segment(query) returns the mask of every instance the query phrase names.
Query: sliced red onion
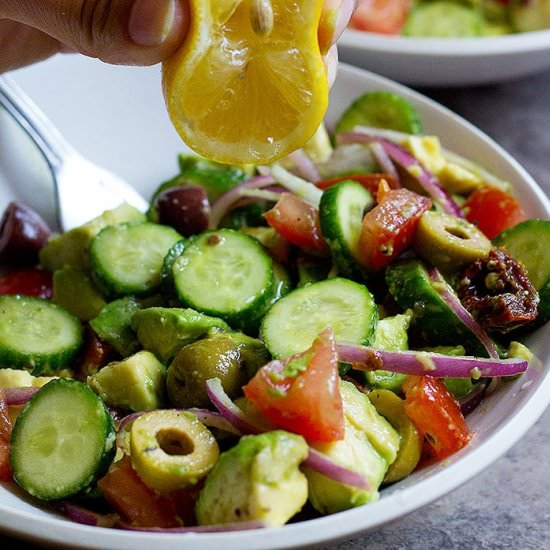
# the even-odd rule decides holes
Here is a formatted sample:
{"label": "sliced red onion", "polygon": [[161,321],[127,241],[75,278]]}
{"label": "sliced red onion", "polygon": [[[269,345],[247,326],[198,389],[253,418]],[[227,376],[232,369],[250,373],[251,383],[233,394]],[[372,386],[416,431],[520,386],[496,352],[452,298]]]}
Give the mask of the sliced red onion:
{"label": "sliced red onion", "polygon": [[280,184],[288,190],[317,208],[319,207],[320,200],[323,192],[312,183],[292,174],[276,163],[270,169],[271,176]]}
{"label": "sliced red onion", "polygon": [[482,381],[477,384],[472,391],[458,401],[461,409],[462,414],[465,416],[473,411],[482,401],[488,386],[486,382]]}
{"label": "sliced red onion", "polygon": [[37,387],[13,387],[11,388],[3,388],[2,391],[4,398],[5,403],[9,406],[23,405],[41,388]]}
{"label": "sliced red onion", "polygon": [[399,174],[396,169],[392,161],[387,154],[384,148],[379,142],[374,142],[369,145],[371,151],[381,170],[385,173],[391,176],[400,184]]}
{"label": "sliced red onion", "polygon": [[338,464],[322,453],[310,447],[308,456],[304,462],[302,462],[302,466],[306,467],[336,482],[361,489],[368,490],[370,489],[369,481],[362,475]]}
{"label": "sliced red onion", "polygon": [[233,402],[225,392],[219,378],[213,378],[206,381],[206,385],[207,393],[212,403],[224,418],[241,433],[248,434],[257,434],[262,432],[263,430],[255,425],[248,419],[240,408],[236,405]]}
{"label": "sliced red onion", "polygon": [[402,145],[413,135],[393,130],[364,126],[356,126],[352,132],[347,132],[337,135],[337,143],[370,143],[373,138],[385,139],[397,144]]}
{"label": "sliced red onion", "polygon": [[120,432],[130,423],[132,422],[144,414],[151,411],[138,411],[140,412],[135,412],[128,415],[122,418],[119,423],[117,431]]}
{"label": "sliced red onion", "polygon": [[235,522],[223,524],[198,526],[165,528],[143,527],[135,527],[125,522],[119,521],[116,526],[126,530],[143,532],[173,534],[198,533],[235,532],[233,531],[251,530],[264,528],[268,526],[264,522],[251,520],[252,521]]}
{"label": "sliced red onion", "polygon": [[424,190],[434,201],[438,203],[445,212],[460,218],[465,218],[460,208],[448,193],[443,189],[435,176],[428,169],[403,147],[387,139],[378,137],[357,131],[355,132],[340,134],[339,141],[343,143],[370,143],[377,142],[381,145],[388,156],[393,162],[405,170],[417,181]]}
{"label": "sliced red onion", "polygon": [[87,509],[72,503],[64,502],[59,505],[59,509],[63,514],[74,522],[86,525],[102,527],[114,527],[119,520],[118,514],[100,514]]}
{"label": "sliced red onion", "polygon": [[293,161],[300,176],[307,180],[311,182],[316,182],[321,180],[321,177],[317,168],[313,162],[309,157],[304,151],[303,149],[298,149],[289,155],[290,159]]}
{"label": "sliced red onion", "polygon": [[524,373],[528,367],[528,361],[516,358],[508,359],[490,359],[467,356],[452,356],[434,353],[417,351],[388,351],[375,349],[371,347],[351,344],[338,344],[337,347],[340,361],[351,363],[354,369],[361,370],[385,370],[399,373],[415,375],[425,375],[443,378],[449,377],[460,378],[472,378],[513,376]]}
{"label": "sliced red onion", "polygon": [[499,355],[497,347],[495,343],[486,332],[473,317],[469,311],[465,309],[459,299],[449,286],[437,268],[433,267],[429,267],[428,272],[434,288],[459,319],[476,337],[486,350],[489,356],[494,359],[498,359]]}
{"label": "sliced red onion", "polygon": [[241,183],[222,195],[212,206],[211,211],[209,229],[216,229],[222,219],[235,203],[242,198],[241,190],[246,189],[258,189],[272,185],[274,183],[274,179],[268,175],[262,175],[250,179]]}

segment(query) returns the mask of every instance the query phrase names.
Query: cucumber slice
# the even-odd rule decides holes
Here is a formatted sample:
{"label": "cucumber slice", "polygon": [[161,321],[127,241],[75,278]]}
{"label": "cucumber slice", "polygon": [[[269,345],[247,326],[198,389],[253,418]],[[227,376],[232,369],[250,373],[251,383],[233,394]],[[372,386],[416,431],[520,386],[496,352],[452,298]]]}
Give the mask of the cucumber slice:
{"label": "cucumber slice", "polygon": [[440,1],[423,3],[414,8],[407,20],[402,32],[403,35],[413,37],[440,37],[444,38],[459,37],[473,37],[482,35],[484,28],[484,20],[477,9],[455,2],[444,0]]}
{"label": "cucumber slice", "polygon": [[325,190],[321,198],[319,209],[321,230],[331,250],[333,259],[340,272],[346,277],[355,278],[365,278],[358,262],[358,246],[361,233],[363,216],[365,211],[372,206],[374,202],[370,193],[357,182],[346,180]]}
{"label": "cucumber slice", "polygon": [[209,231],[190,239],[184,251],[173,263],[172,271],[176,293],[183,304],[204,313],[225,319],[231,324],[239,326],[244,325],[264,312],[273,296],[274,282],[272,260],[256,239],[231,229],[222,229],[217,231]]}
{"label": "cucumber slice", "polygon": [[327,327],[331,326],[338,341],[360,344],[368,344],[373,334],[378,318],[378,311],[372,295],[365,286],[344,278],[334,278],[306,286],[293,291],[276,303],[265,316],[261,326],[261,335],[268,349],[274,357],[285,358],[308,349],[320,332]]}
{"label": "cucumber slice", "polygon": [[386,281],[390,293],[401,308],[413,310],[413,324],[419,328],[425,340],[427,345],[463,345],[467,353],[482,357],[487,357],[487,352],[480,342],[474,335],[461,321],[433,287],[427,271],[422,262],[414,259],[393,263],[386,271]]}
{"label": "cucumber slice", "polygon": [[42,500],[56,500],[74,495],[88,488],[93,482],[104,474],[113,460],[116,451],[114,426],[113,421],[103,402],[86,384],[71,379],[56,379],[43,386],[27,403],[17,418],[12,434],[10,456],[14,479],[22,488],[35,497]]}
{"label": "cucumber slice", "polygon": [[494,246],[502,247],[514,258],[522,263],[527,270],[530,281],[539,293],[540,300],[539,307],[539,318],[536,322],[545,322],[550,320],[550,258],[548,254],[550,247],[550,221],[533,219],[521,223],[500,233],[493,241]]}
{"label": "cucumber slice", "polygon": [[32,369],[34,375],[49,375],[69,366],[82,345],[82,327],[79,320],[62,307],[43,299],[16,295],[0,295],[0,367]]}
{"label": "cucumber slice", "polygon": [[104,287],[114,296],[122,296],[132,294],[139,295],[150,294],[160,286],[163,260],[170,248],[182,238],[180,234],[170,227],[147,222],[135,224],[127,223],[108,227],[102,230],[92,241],[90,247],[90,255],[94,274],[100,283]]}
{"label": "cucumber slice", "polygon": [[417,112],[411,104],[400,96],[390,92],[380,91],[367,93],[355,100],[346,110],[336,125],[335,134],[352,131],[358,125],[389,129],[411,134],[420,134],[422,130],[422,124]]}

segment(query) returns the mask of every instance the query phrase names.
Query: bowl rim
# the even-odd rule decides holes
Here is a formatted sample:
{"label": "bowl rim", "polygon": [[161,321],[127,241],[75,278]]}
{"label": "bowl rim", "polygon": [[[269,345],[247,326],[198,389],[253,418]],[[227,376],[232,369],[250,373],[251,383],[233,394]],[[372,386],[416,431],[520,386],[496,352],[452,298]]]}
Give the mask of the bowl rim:
{"label": "bowl rim", "polygon": [[340,39],[339,44],[343,49],[350,48],[369,51],[374,53],[379,52],[393,53],[408,56],[444,57],[448,58],[457,57],[486,57],[542,51],[550,48],[550,29],[499,36],[471,38],[414,38],[379,34],[347,28]]}
{"label": "bowl rim", "polygon": [[[407,487],[395,491],[375,503],[315,519],[288,525],[282,528],[269,528],[257,531],[203,534],[161,534],[125,531],[80,525],[56,516],[9,508],[0,500],[0,530],[28,540],[65,546],[88,548],[110,548],[147,549],[154,545],[160,550],[201,547],[205,550],[218,550],[221,543],[228,548],[249,549],[258,548],[258,540],[262,541],[262,548],[297,548],[339,540],[395,520],[441,497],[477,475],[514,445],[536,421],[550,403],[550,370],[541,378],[539,386],[514,415],[498,426],[488,438],[477,447],[464,449],[458,453],[456,461]],[[423,95],[393,81],[365,70],[342,64],[339,69],[354,79],[368,80],[369,84],[402,93],[422,106],[441,115],[462,126],[472,135],[486,143],[515,170],[523,182],[535,195],[546,212],[546,218],[550,218],[550,200],[523,167],[489,136],[452,111]],[[365,524],[365,510],[375,519]]]}

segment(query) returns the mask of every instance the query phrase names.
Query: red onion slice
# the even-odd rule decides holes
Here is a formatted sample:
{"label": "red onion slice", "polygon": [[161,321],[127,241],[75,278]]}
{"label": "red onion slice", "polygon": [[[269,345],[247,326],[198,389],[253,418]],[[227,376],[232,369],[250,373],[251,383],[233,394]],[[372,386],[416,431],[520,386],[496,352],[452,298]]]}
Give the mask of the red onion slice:
{"label": "red onion slice", "polygon": [[72,503],[64,502],[59,505],[60,511],[67,517],[73,521],[85,525],[103,527],[114,527],[119,520],[118,514],[100,514],[87,509]]}
{"label": "red onion slice", "polygon": [[37,387],[13,387],[11,388],[4,388],[0,391],[4,394],[3,395],[6,405],[11,406],[23,405],[41,388]]}
{"label": "red onion slice", "polygon": [[321,180],[321,177],[317,168],[313,162],[309,157],[304,151],[303,149],[298,149],[289,155],[290,159],[293,161],[300,176],[307,180],[311,182],[316,182]]}
{"label": "red onion slice", "polygon": [[513,376],[524,373],[528,367],[528,361],[516,358],[502,360],[479,358],[468,356],[451,356],[434,353],[414,351],[388,351],[375,349],[371,347],[351,344],[338,344],[337,347],[340,361],[351,363],[354,369],[361,370],[385,370],[399,373],[415,375],[425,375],[443,378],[449,377],[460,378],[472,378]]}
{"label": "red onion slice", "polygon": [[274,179],[268,175],[262,175],[250,179],[241,183],[222,195],[212,206],[210,216],[209,229],[216,229],[224,216],[231,208],[234,204],[242,198],[241,191],[244,189],[260,189],[271,185],[274,183]]}
{"label": "red onion slice", "polygon": [[434,283],[433,288],[447,304],[459,319],[476,337],[484,347],[491,358],[495,359],[499,359],[499,353],[496,345],[485,330],[481,327],[468,310],[466,310],[456,295],[449,286],[437,268],[429,266],[428,271],[430,279]]}
{"label": "red onion slice", "polygon": [[387,154],[385,150],[381,144],[377,142],[372,142],[369,147],[373,155],[381,170],[385,173],[391,176],[400,184],[400,180],[399,175],[392,161]]}
{"label": "red onion slice", "polygon": [[338,464],[322,453],[310,447],[308,456],[304,462],[302,462],[302,466],[306,467],[334,481],[350,486],[365,490],[369,490],[370,486],[369,482],[365,477],[358,473],[348,469]]}
{"label": "red onion slice", "polygon": [[318,209],[322,193],[323,192],[312,183],[296,176],[286,170],[281,166],[275,163],[270,169],[270,174],[276,181],[278,183],[297,196],[310,204]]}
{"label": "red onion slice", "polygon": [[143,527],[135,527],[125,522],[119,521],[116,526],[126,530],[143,532],[173,534],[198,533],[218,533],[259,529],[268,527],[264,522],[258,521],[252,521],[234,522],[225,524],[197,526],[165,528]]}

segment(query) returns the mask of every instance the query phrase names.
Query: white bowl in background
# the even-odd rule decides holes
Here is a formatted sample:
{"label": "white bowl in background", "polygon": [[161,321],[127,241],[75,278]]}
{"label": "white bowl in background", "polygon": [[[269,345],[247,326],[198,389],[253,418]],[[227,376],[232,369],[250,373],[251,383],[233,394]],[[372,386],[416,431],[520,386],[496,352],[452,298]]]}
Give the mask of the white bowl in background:
{"label": "white bowl in background", "polygon": [[350,29],[346,29],[339,42],[340,58],[344,61],[410,85],[439,87],[489,84],[518,78],[550,68],[550,30],[522,33],[493,37],[471,38],[415,38],[396,36],[389,36]]}
{"label": "white bowl in background", "polygon": [[[414,474],[402,482],[383,490],[378,502],[344,512],[275,529],[219,534],[188,534],[184,535],[141,533],[84,526],[73,523],[38,506],[12,485],[0,485],[0,531],[53,545],[95,549],[162,550],[176,549],[231,550],[296,548],[332,541],[375,528],[411,512],[451,491],[480,472],[510,448],[540,416],[550,401],[550,326],[545,326],[532,336],[529,343],[545,365],[512,382],[505,384],[467,418],[475,436],[471,444],[446,461]],[[56,123],[69,140],[90,158],[135,183],[136,187],[149,197],[158,183],[176,172],[176,155],[184,149],[168,120],[161,97],[158,70],[109,67],[98,62],[77,57],[60,57],[15,73],[14,77]],[[546,196],[521,166],[487,136],[453,113],[421,95],[373,74],[342,65],[333,91],[327,120],[330,126],[353,99],[368,90],[389,90],[403,95],[418,109],[427,131],[439,135],[445,146],[489,168],[513,184],[528,214],[533,217],[550,218],[550,204]],[[21,198],[21,178],[32,176],[36,185],[47,187],[47,173],[40,159],[17,134],[17,130],[0,114],[0,209],[12,198]],[[25,194],[25,198],[46,215],[51,214],[51,200],[42,193]]]}

